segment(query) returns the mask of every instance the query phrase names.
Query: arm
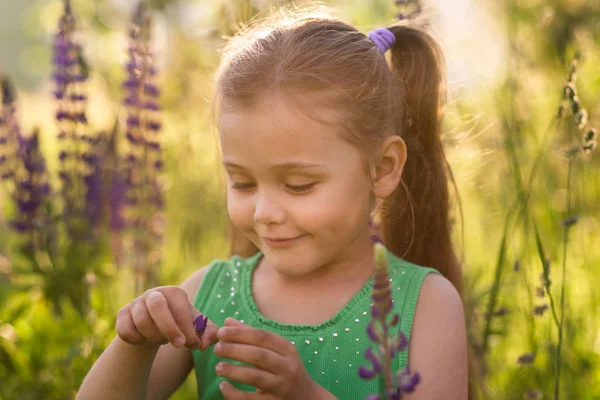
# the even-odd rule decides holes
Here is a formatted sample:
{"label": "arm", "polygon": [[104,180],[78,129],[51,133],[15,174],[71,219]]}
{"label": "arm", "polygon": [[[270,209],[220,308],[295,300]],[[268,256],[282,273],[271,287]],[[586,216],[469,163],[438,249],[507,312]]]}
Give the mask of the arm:
{"label": "arm", "polygon": [[[185,347],[176,348],[170,344],[159,346],[153,346],[133,345],[125,342],[117,335],[112,342],[89,371],[78,392],[77,399],[87,400],[92,399],[166,399],[177,389],[186,378],[193,366],[191,350]],[[206,272],[207,268],[202,268],[187,279],[181,286],[187,294],[191,304]]]}
{"label": "arm", "polygon": [[[176,348],[170,344],[161,346],[152,365],[148,385],[148,392],[146,398],[148,400],[168,399],[179,387],[185,380],[194,366],[191,350],[185,347],[181,348]],[[190,304],[193,304],[194,298],[208,268],[204,267],[192,274],[181,286],[187,293]]]}
{"label": "arm", "polygon": [[430,274],[425,278],[420,292],[410,338],[409,351],[410,356],[409,363],[411,370],[418,371],[421,376],[421,382],[416,388],[415,392],[406,396],[406,400],[465,400],[468,396],[468,371],[466,329],[462,301],[458,292],[450,282],[442,276]]}

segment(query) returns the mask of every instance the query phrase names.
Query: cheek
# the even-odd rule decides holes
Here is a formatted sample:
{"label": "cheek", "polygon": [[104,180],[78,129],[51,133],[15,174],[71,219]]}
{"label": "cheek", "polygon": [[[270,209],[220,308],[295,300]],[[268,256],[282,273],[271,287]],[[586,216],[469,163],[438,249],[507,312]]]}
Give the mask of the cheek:
{"label": "cheek", "polygon": [[365,213],[368,209],[368,199],[362,199],[362,192],[351,192],[340,190],[334,190],[319,198],[304,207],[305,212],[303,216],[304,223],[309,229],[314,227],[314,231],[320,234],[332,235],[347,234],[356,227],[363,221]]}
{"label": "cheek", "polygon": [[227,207],[229,216],[233,224],[240,229],[245,230],[248,226],[252,226],[253,220],[253,214],[251,204],[249,201],[241,199],[234,193],[228,192],[227,197]]}

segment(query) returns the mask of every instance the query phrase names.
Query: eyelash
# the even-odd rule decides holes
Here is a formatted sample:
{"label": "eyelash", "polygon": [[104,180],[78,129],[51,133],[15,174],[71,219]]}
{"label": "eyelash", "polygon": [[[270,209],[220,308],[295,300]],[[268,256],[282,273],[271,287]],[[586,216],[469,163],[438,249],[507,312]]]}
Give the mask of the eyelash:
{"label": "eyelash", "polygon": [[[286,187],[299,194],[302,193],[308,192],[315,184],[316,183],[309,183],[311,184],[299,185],[298,186],[292,185],[286,185]],[[245,191],[247,191],[253,187],[254,185],[253,183],[243,184],[235,183],[230,187],[236,190]]]}

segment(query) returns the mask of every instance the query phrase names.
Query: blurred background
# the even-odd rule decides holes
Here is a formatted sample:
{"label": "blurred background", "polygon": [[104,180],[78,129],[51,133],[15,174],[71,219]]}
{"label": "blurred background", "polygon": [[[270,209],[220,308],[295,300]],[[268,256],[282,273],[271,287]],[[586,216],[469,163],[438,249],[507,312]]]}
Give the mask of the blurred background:
{"label": "blurred background", "polygon": [[[141,10],[135,0],[72,0],[67,8],[62,0],[0,0],[0,76],[3,80],[0,131],[0,383],[0,399],[73,399],[85,374],[114,336],[116,312],[150,286],[177,284],[215,258],[229,257],[223,174],[219,166],[215,131],[210,119],[213,78],[222,47],[240,25],[269,14],[269,7],[285,5],[287,1],[251,0],[152,0]],[[472,359],[472,383],[483,399],[600,399],[600,296],[595,289],[600,283],[600,162],[596,145],[600,100],[600,2],[592,0],[421,1],[431,18],[430,29],[446,53],[449,97],[444,120],[444,143],[456,184],[454,220],[456,247],[463,261],[465,302]],[[389,0],[322,1],[363,32],[395,22],[405,3]],[[173,399],[191,399],[197,396],[192,374]]]}

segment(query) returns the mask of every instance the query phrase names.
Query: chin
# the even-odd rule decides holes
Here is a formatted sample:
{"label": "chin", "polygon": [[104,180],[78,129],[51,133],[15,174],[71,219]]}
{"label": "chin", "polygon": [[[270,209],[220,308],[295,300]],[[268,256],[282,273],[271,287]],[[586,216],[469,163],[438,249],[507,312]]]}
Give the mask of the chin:
{"label": "chin", "polygon": [[298,278],[310,273],[315,269],[314,264],[311,260],[306,259],[307,254],[290,251],[281,251],[279,250],[273,251],[267,247],[264,249],[263,254],[268,255],[272,268],[280,274],[292,278]]}

